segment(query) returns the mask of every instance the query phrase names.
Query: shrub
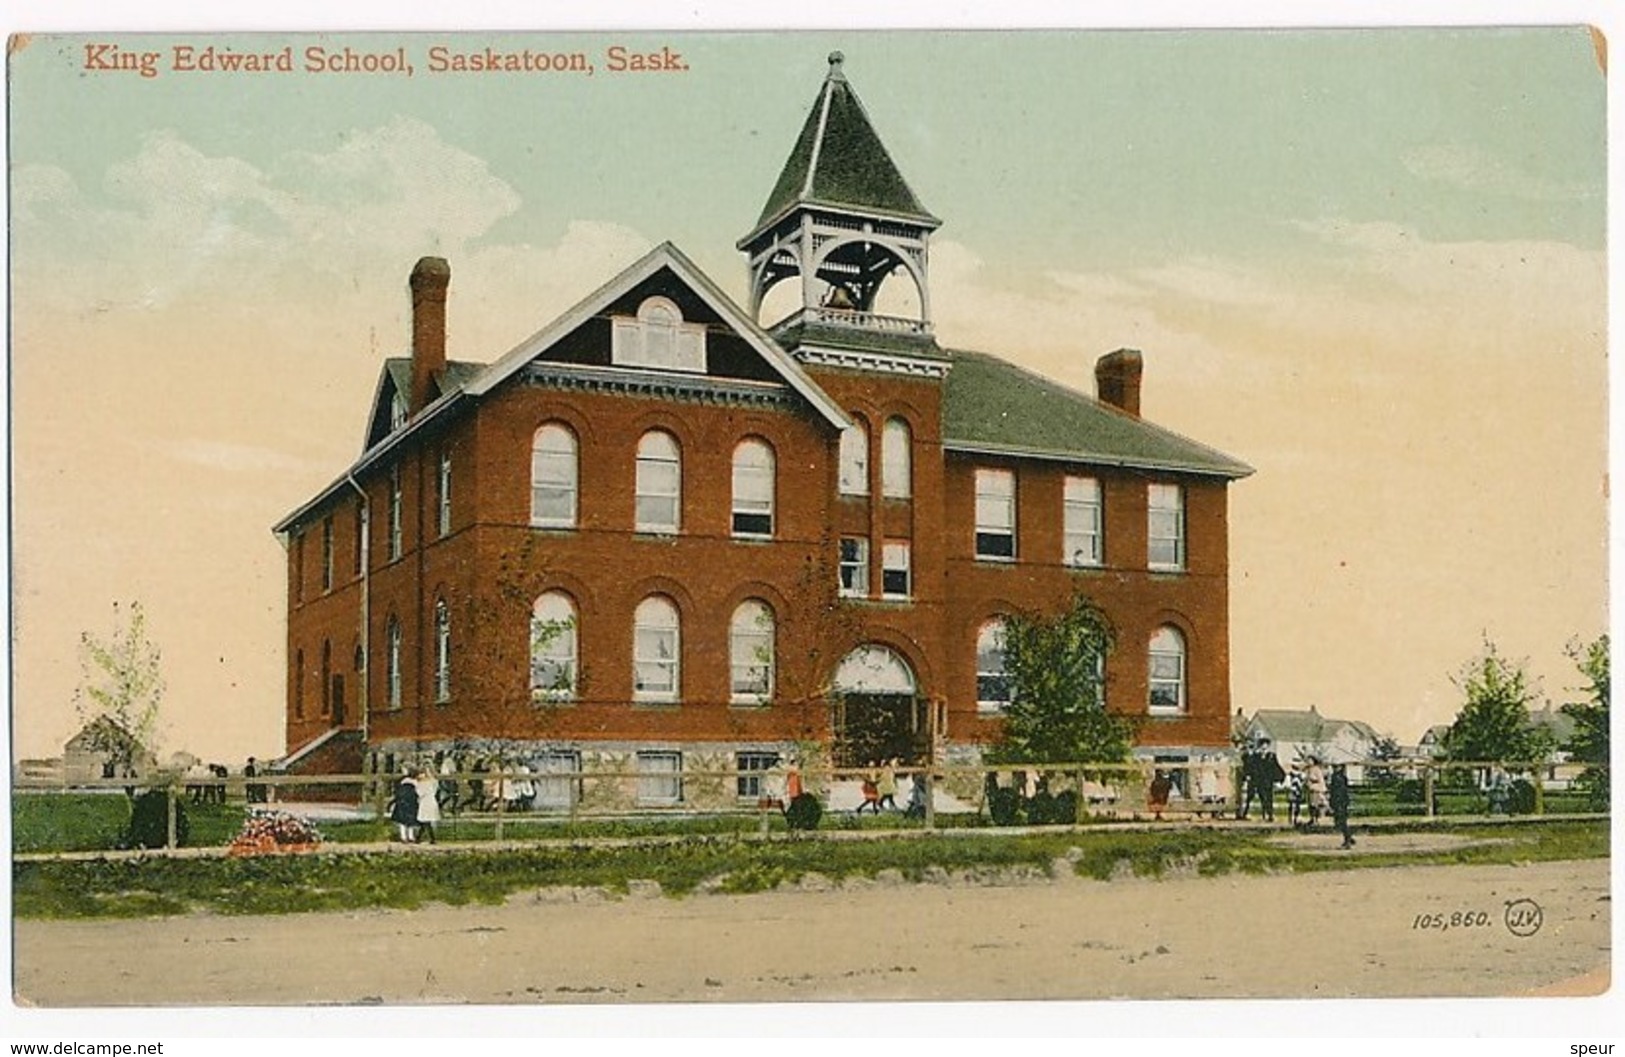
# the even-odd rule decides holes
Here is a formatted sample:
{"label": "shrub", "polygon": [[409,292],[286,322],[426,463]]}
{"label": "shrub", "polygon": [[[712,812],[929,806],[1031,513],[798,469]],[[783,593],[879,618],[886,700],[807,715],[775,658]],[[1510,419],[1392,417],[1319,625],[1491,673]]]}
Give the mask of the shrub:
{"label": "shrub", "polygon": [[1055,823],[1055,798],[1046,791],[1040,791],[1025,801],[1025,814],[1030,825],[1050,825]]}
{"label": "shrub", "polygon": [[1511,783],[1508,791],[1507,808],[1509,814],[1518,815],[1534,814],[1535,806],[1535,787],[1528,779],[1518,778]]}
{"label": "shrub", "polygon": [[823,809],[817,798],[810,793],[804,793],[792,799],[785,811],[787,825],[793,830],[813,830],[817,828],[822,817]]}
{"label": "shrub", "polygon": [[1021,799],[1018,793],[1013,789],[995,786],[988,791],[987,804],[990,817],[996,826],[1012,826],[1020,823],[1020,813]]}
{"label": "shrub", "polygon": [[1065,790],[1054,796],[1052,824],[1063,825],[1069,825],[1075,823],[1079,817],[1079,798],[1076,790]]}
{"label": "shrub", "polygon": [[[164,789],[154,789],[141,793],[132,803],[130,820],[122,843],[128,848],[161,848],[167,846],[169,826],[168,817],[170,798]],[[189,835],[189,826],[184,805],[178,797],[174,802],[176,846],[186,846]]]}

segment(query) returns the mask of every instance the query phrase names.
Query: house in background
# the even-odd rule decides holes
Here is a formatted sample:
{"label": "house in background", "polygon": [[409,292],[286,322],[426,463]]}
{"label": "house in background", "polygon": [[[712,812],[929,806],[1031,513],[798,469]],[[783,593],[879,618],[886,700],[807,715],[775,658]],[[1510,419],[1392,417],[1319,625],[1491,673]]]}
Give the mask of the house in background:
{"label": "house in background", "polygon": [[[1118,647],[1100,671],[1107,708],[1137,720],[1139,754],[1170,762],[1229,749],[1227,489],[1249,466],[1140,418],[1141,353],[1120,349],[1097,360],[1097,396],[1081,394],[988,353],[944,347],[932,326],[928,242],[941,222],[924,208],[893,162],[844,74],[838,53],[759,218],[737,245],[748,261],[749,306],[736,305],[676,247],[664,243],[507,354],[487,363],[447,359],[448,262],[424,257],[411,272],[412,354],[383,364],[358,460],[274,527],[289,555],[286,731],[290,771],[389,770],[433,756],[526,767],[540,774],[538,804],[568,805],[578,770],[608,768],[636,774],[626,794],[645,807],[757,800],[762,772],[803,753],[848,767],[888,758],[972,760],[998,736],[1013,688],[1004,668],[1003,619],[1017,611],[1059,612],[1084,593],[1115,623]],[[748,772],[722,788],[683,775],[708,769]]]}
{"label": "house in background", "polygon": [[124,727],[110,717],[100,716],[90,721],[64,745],[62,761],[62,778],[68,784],[112,778],[143,777],[157,771],[157,761],[152,752]]}
{"label": "house in background", "polygon": [[1283,768],[1289,770],[1314,758],[1328,766],[1346,764],[1350,781],[1363,781],[1366,761],[1373,758],[1383,737],[1363,721],[1337,719],[1320,715],[1316,707],[1312,706],[1307,710],[1283,710],[1259,709],[1252,717],[1243,719],[1238,712],[1238,723],[1242,742],[1269,741]]}

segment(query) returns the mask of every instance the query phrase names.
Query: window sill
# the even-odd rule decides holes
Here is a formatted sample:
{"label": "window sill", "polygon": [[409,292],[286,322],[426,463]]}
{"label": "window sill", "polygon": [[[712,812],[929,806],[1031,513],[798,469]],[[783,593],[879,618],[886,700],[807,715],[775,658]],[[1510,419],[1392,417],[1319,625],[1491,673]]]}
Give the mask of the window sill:
{"label": "window sill", "polygon": [[576,522],[538,522],[533,520],[529,523],[529,527],[536,530],[561,533],[575,531],[577,527]]}
{"label": "window sill", "polygon": [[987,718],[1002,717],[1005,713],[1006,706],[1002,705],[991,705],[981,702],[977,702],[977,716],[980,718]]}
{"label": "window sill", "polygon": [[644,698],[634,697],[631,703],[634,708],[660,711],[675,710],[682,704],[678,698]]}
{"label": "window sill", "polygon": [[675,528],[650,528],[637,525],[634,529],[634,537],[647,540],[666,541],[675,540],[680,534],[680,530]]}
{"label": "window sill", "polygon": [[1154,574],[1173,575],[1183,574],[1188,571],[1186,566],[1180,565],[1176,566],[1170,565],[1147,565],[1147,571]]}
{"label": "window sill", "polygon": [[764,711],[769,709],[772,704],[771,698],[753,698],[735,698],[730,700],[729,705],[731,709],[743,711]]}
{"label": "window sill", "polygon": [[749,543],[769,543],[774,541],[775,537],[771,534],[739,533],[732,533],[730,538],[736,542]]}
{"label": "window sill", "polygon": [[1147,718],[1154,720],[1162,719],[1173,720],[1189,718],[1190,713],[1187,711],[1148,711]]}
{"label": "window sill", "polygon": [[578,702],[572,697],[561,697],[539,696],[533,695],[531,699],[532,706],[538,708],[563,708],[572,707]]}
{"label": "window sill", "polygon": [[988,555],[978,553],[974,555],[974,560],[980,563],[986,563],[994,565],[1015,565],[1018,560],[1016,556]]}

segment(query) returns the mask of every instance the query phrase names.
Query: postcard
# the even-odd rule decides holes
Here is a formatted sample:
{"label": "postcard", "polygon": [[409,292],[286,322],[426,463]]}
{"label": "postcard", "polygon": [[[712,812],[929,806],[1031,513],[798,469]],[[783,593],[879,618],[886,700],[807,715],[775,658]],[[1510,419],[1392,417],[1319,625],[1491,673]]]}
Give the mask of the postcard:
{"label": "postcard", "polygon": [[1562,25],[1307,29],[17,33],[10,41],[13,1000],[16,1010],[630,1006],[1156,1000],[1475,998],[1596,1003],[1612,984],[1608,714],[1606,40],[1592,26]]}

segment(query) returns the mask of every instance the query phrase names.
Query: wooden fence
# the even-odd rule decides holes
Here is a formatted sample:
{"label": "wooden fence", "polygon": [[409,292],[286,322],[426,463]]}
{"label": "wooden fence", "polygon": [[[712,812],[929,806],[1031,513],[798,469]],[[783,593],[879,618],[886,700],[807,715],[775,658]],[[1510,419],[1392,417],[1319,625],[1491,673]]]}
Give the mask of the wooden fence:
{"label": "wooden fence", "polygon": [[[503,839],[506,827],[522,819],[734,814],[756,816],[762,829],[783,807],[790,770],[686,769],[667,772],[632,769],[528,770],[467,770],[433,775],[438,788],[454,794],[444,802],[451,820],[491,822],[495,839]],[[963,810],[985,813],[993,788],[1010,789],[1023,799],[1043,790],[1054,798],[1070,792],[1075,822],[1094,816],[1218,819],[1235,813],[1244,785],[1238,762],[1220,759],[1194,762],[1077,763],[946,765],[895,768],[895,808],[901,810],[914,798],[924,827],[936,826],[937,789],[949,794]],[[168,811],[168,848],[177,846],[176,803],[205,796],[245,803],[250,810],[317,801],[353,807],[361,817],[383,818],[397,777],[378,774],[292,775],[272,773],[209,778],[163,773],[146,777],[73,782],[20,778],[12,784],[15,792],[53,792],[165,790]],[[1545,814],[1547,785],[1569,783],[1586,765],[1389,759],[1356,761],[1358,765],[1394,776],[1383,789],[1405,780],[1420,784],[1414,814],[1434,817],[1442,789],[1486,797],[1485,780],[1496,768],[1533,784],[1535,814]],[[833,793],[850,800],[861,783],[881,777],[880,769],[809,768],[797,771],[803,788],[828,806]],[[1161,797],[1152,789],[1159,773],[1168,781]],[[1356,786],[1356,800],[1377,787],[1369,782]],[[1467,772],[1469,779],[1448,781],[1451,772]],[[911,797],[915,782],[923,782],[922,797]],[[1284,805],[1285,788],[1277,785],[1275,794]]]}

